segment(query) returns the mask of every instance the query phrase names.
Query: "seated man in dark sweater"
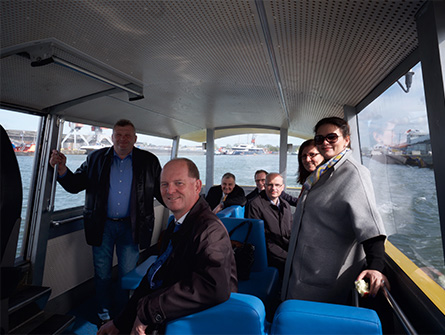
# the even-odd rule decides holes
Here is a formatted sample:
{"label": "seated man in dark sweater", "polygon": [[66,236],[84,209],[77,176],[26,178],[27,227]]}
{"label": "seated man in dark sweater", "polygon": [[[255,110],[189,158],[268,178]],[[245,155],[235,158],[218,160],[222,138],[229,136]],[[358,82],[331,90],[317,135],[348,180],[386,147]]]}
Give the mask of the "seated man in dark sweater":
{"label": "seated man in dark sweater", "polygon": [[200,311],[225,301],[230,297],[230,292],[237,292],[237,279],[236,266],[229,236],[222,223],[210,209],[207,203],[200,195],[202,183],[199,177],[199,172],[194,163],[184,157],[168,162],[162,169],[160,187],[163,201],[173,214],[175,219],[169,224],[162,240],[161,254],[149,269],[121,314],[101,327],[97,333],[98,335],[113,334],[150,334],[156,330],[162,333],[163,328],[168,321]]}
{"label": "seated man in dark sweater", "polygon": [[252,200],[246,210],[246,218],[260,219],[264,221],[265,236],[266,242],[268,262],[269,266],[276,267],[279,271],[281,280],[283,277],[285,264],[289,243],[289,239],[291,234],[292,214],[289,203],[281,197],[284,187],[283,177],[277,173],[271,173],[266,176],[265,190],[261,191],[257,197]]}
{"label": "seated man in dark sweater", "polygon": [[243,189],[235,183],[236,180],[234,175],[231,173],[225,173],[222,178],[221,185],[217,185],[210,188],[205,198],[213,212],[217,213],[223,209],[233,205],[238,205],[243,206],[246,204],[247,200]]}

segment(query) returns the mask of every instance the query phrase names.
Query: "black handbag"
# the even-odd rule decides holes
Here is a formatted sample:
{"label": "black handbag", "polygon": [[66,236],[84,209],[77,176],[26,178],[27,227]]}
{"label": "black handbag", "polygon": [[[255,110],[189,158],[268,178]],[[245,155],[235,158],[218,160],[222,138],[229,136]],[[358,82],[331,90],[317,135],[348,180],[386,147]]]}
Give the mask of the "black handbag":
{"label": "black handbag", "polygon": [[235,240],[231,240],[232,246],[234,253],[235,258],[238,277],[238,280],[248,280],[249,278],[254,259],[255,246],[253,244],[247,243],[247,241],[252,229],[252,222],[247,220],[242,222],[231,230],[228,235],[231,236],[233,232],[247,223],[249,226],[244,242],[240,242]]}

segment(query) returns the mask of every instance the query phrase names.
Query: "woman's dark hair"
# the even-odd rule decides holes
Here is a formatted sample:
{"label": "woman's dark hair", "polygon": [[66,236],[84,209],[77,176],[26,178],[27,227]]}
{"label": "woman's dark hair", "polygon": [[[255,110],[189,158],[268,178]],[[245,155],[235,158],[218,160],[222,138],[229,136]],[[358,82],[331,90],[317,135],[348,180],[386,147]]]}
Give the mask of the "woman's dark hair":
{"label": "woman's dark hair", "polygon": [[322,119],[315,125],[314,129],[314,133],[316,134],[318,130],[322,125],[329,124],[337,126],[341,130],[343,137],[347,137],[350,136],[350,128],[348,123],[344,119],[337,117],[328,117]]}
{"label": "woman's dark hair", "polygon": [[298,153],[298,175],[297,182],[302,185],[303,185],[308,176],[312,173],[311,172],[306,170],[303,165],[302,160],[302,156],[304,149],[311,146],[315,147],[315,144],[313,139],[309,139],[302,143],[299,148]]}

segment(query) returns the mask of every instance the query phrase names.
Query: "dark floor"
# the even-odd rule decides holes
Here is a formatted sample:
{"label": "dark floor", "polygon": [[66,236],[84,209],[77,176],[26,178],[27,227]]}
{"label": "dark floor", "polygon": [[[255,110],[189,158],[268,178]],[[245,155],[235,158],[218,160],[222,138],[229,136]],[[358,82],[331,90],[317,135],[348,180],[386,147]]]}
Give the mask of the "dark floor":
{"label": "dark floor", "polygon": [[76,317],[73,325],[69,329],[61,334],[67,334],[86,335],[95,334],[98,330],[97,324],[99,320],[95,314],[95,303],[94,298],[92,298],[77,307],[68,313],[66,313]]}
{"label": "dark floor", "polygon": [[[69,334],[78,335],[96,334],[98,330],[98,325],[100,321],[96,313],[96,305],[95,296],[93,295],[88,299],[78,306],[73,309],[69,312],[67,314],[75,316],[76,318],[73,325],[69,329],[62,333],[65,335]],[[111,316],[115,315],[117,311],[111,310]],[[114,292],[117,288],[116,286],[112,291]],[[117,282],[113,284],[117,286]]]}

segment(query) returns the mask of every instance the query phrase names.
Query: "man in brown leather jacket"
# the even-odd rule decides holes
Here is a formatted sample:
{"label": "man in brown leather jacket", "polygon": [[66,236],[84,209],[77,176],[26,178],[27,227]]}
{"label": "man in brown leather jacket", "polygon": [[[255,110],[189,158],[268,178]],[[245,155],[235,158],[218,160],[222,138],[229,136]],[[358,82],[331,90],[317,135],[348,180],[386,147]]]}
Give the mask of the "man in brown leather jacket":
{"label": "man in brown leather jacket", "polygon": [[174,215],[174,220],[169,224],[162,240],[161,253],[157,260],[149,269],[121,314],[100,328],[97,335],[125,333],[143,334],[162,329],[168,321],[200,311],[225,301],[230,297],[230,292],[237,292],[236,266],[228,233],[222,223],[212,211],[207,203],[200,195],[202,185],[196,165],[188,159],[178,158],[167,163],[161,173],[161,194],[166,205]]}

